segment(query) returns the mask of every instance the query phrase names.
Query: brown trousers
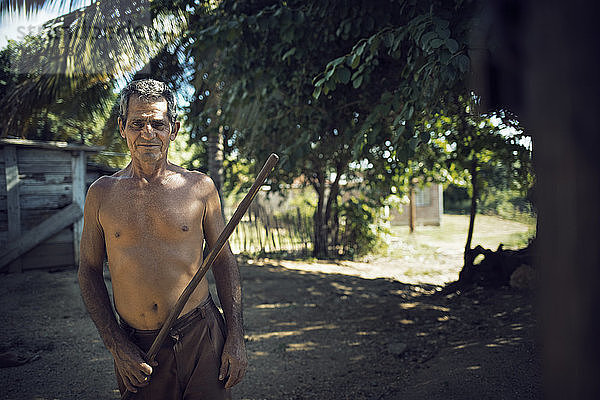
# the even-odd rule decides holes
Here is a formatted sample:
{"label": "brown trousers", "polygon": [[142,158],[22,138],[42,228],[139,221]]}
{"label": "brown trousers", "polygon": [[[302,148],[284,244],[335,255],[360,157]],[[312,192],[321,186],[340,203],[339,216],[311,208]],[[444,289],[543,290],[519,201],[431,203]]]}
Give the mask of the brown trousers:
{"label": "brown trousers", "polygon": [[[224,389],[224,382],[218,379],[221,357],[225,336],[225,325],[221,314],[210,296],[203,303],[193,310],[178,318],[161,348],[156,358],[158,366],[153,369],[149,385],[140,389],[130,398],[140,400],[218,400],[231,398],[230,390]],[[131,340],[141,348],[144,352],[148,351],[159,330],[138,330],[131,327],[121,320],[121,326],[128,334]],[[122,394],[126,390],[118,372],[116,372],[119,389]]]}

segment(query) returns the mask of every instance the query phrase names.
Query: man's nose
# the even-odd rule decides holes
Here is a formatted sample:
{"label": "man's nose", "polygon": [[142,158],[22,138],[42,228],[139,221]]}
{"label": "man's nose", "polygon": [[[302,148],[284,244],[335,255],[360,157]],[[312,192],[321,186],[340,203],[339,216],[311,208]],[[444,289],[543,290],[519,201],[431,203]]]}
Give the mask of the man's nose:
{"label": "man's nose", "polygon": [[141,136],[145,139],[153,139],[155,136],[155,134],[152,127],[150,123],[146,124],[145,124],[143,129],[142,130]]}

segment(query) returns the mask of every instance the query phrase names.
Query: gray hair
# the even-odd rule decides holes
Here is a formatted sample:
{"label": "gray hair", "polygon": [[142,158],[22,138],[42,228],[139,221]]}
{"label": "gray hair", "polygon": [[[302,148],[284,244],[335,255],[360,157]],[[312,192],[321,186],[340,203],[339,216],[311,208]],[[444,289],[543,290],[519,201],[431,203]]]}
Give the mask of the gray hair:
{"label": "gray hair", "polygon": [[130,82],[121,92],[119,115],[124,125],[127,120],[129,100],[133,94],[139,99],[147,101],[158,101],[162,96],[167,102],[167,115],[171,124],[175,123],[177,118],[176,105],[176,100],[173,91],[163,82],[151,79],[143,79]]}

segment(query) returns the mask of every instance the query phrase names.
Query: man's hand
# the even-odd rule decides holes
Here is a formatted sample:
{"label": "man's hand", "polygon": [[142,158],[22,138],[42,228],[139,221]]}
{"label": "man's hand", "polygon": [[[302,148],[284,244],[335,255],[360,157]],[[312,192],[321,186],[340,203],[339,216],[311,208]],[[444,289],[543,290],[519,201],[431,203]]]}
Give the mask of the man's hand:
{"label": "man's hand", "polygon": [[147,386],[150,380],[150,376],[153,370],[152,368],[158,365],[157,361],[152,362],[152,366],[145,360],[145,355],[141,349],[128,340],[122,340],[117,348],[112,352],[116,365],[118,371],[127,390],[133,393],[137,393],[137,388]]}
{"label": "man's hand", "polygon": [[219,375],[219,380],[226,380],[225,384],[225,388],[231,388],[241,381],[245,374],[248,363],[244,339],[242,335],[228,335],[224,345],[221,360],[221,365]]}

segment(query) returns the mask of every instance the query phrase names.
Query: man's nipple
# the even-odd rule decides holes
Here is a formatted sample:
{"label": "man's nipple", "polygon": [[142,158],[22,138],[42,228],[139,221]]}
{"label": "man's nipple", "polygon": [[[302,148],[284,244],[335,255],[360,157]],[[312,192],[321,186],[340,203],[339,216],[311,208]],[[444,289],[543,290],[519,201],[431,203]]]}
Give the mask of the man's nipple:
{"label": "man's nipple", "polygon": [[114,238],[119,238],[120,237],[120,233],[119,232],[115,232],[114,236],[116,237]]}

